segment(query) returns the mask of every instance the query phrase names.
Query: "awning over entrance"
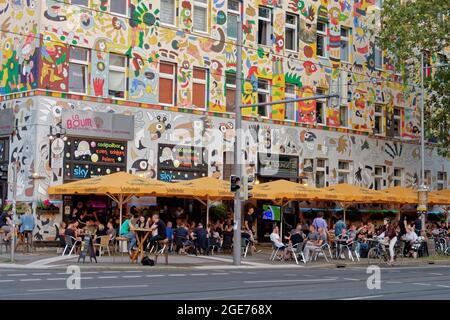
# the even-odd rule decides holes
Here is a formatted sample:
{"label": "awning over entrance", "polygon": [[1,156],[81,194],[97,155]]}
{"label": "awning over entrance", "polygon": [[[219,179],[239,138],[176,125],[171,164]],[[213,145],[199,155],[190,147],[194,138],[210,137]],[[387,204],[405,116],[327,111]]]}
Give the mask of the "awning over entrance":
{"label": "awning over entrance", "polygon": [[252,199],[265,200],[280,201],[287,200],[285,201],[302,200],[334,200],[333,195],[325,190],[285,180],[277,180],[275,181],[258,184],[253,187],[252,194]]}

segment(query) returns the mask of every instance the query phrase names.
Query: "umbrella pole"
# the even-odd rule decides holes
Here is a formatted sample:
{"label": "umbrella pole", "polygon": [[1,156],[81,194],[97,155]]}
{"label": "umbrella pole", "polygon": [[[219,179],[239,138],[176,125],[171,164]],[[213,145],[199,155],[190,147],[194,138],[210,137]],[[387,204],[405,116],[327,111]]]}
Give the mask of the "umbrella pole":
{"label": "umbrella pole", "polygon": [[123,208],[122,210],[123,202],[123,194],[120,194],[119,197],[119,201],[118,201],[120,216],[119,232],[119,236],[121,236],[121,228],[123,215],[122,214]]}
{"label": "umbrella pole", "polygon": [[209,198],[207,198],[206,204],[207,208],[206,215],[206,226],[205,226],[207,230],[209,223],[209,213],[210,205]]}

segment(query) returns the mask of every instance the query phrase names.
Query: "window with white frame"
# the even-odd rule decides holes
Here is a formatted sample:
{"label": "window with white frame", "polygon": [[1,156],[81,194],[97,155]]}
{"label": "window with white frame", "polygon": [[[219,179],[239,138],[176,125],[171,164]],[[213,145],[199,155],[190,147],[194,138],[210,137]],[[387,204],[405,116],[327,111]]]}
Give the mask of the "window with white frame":
{"label": "window with white frame", "polygon": [[351,167],[351,161],[341,160],[339,160],[338,163],[338,183],[351,183],[350,179]]}
{"label": "window with white frame", "polygon": [[447,188],[447,173],[442,171],[438,171],[437,174],[437,190],[442,190]]}
{"label": "window with white frame", "polygon": [[193,79],[192,101],[193,105],[198,108],[205,109],[207,104],[207,69],[197,67],[193,67],[193,76],[192,81]]}
{"label": "window with white frame", "polygon": [[231,73],[227,72],[226,75],[226,111],[229,112],[235,112],[236,94],[236,77],[235,73]]}
{"label": "window with white frame", "polygon": [[208,32],[208,1],[206,0],[194,0],[193,21],[193,27],[194,31],[204,32]]}
{"label": "window with white frame", "polygon": [[290,13],[286,13],[285,32],[285,48],[286,50],[295,51],[295,53],[298,49],[298,16],[294,14]]}
{"label": "window with white frame", "polygon": [[176,8],[176,0],[161,0],[160,15],[160,19],[163,24],[165,24],[175,26]]}
{"label": "window with white frame", "polygon": [[69,88],[69,92],[87,94],[87,90],[89,82],[88,77],[89,54],[89,50],[84,48],[74,47],[70,47],[69,73],[69,78],[68,82]]}
{"label": "window with white frame", "polygon": [[402,186],[403,174],[403,168],[394,168],[393,173],[393,179],[392,179],[394,187],[395,186]]}
{"label": "window with white frame", "polygon": [[375,166],[374,169],[374,185],[373,185],[375,190],[382,190],[386,186],[386,182],[385,175],[386,170],[385,166]]}
{"label": "window with white frame", "polygon": [[384,133],[383,125],[384,113],[384,109],[383,105],[379,104],[375,104],[374,115],[374,134],[381,135],[385,134]]}
{"label": "window with white frame", "polygon": [[432,184],[432,180],[431,171],[429,170],[425,170],[425,182],[428,187],[430,187]]}
{"label": "window with white frame", "polygon": [[108,85],[109,83],[108,93],[110,97],[114,98],[125,99],[126,95],[127,87],[127,64],[128,57],[120,54],[110,53],[109,58],[109,78]]}
{"label": "window with white frame", "polygon": [[258,44],[263,45],[271,45],[272,27],[272,10],[269,8],[260,6],[258,9],[259,14],[258,17]]}
{"label": "window with white frame", "polygon": [[73,5],[78,5],[82,6],[89,7],[89,0],[72,0],[69,2]]}
{"label": "window with white frame", "polygon": [[128,1],[120,0],[110,0],[110,12],[113,13],[124,16],[127,16],[128,14]]}
{"label": "window with white frame", "polygon": [[380,43],[380,39],[377,37],[375,38],[374,57],[375,69],[382,70],[383,65],[383,53],[382,49],[379,44]]}
{"label": "window with white frame", "polygon": [[[291,102],[285,104],[285,119],[295,121],[296,119],[296,113],[297,109],[296,107],[297,103],[293,102]],[[295,84],[292,84],[286,83],[285,88],[285,99],[288,100],[292,99],[296,99],[296,95],[297,87]]]}
{"label": "window with white frame", "polygon": [[172,106],[176,104],[176,83],[177,65],[173,63],[162,61],[160,61],[159,66],[159,103],[165,105]]}
{"label": "window with white frame", "polygon": [[345,27],[341,27],[340,51],[340,58],[342,62],[350,62],[350,46],[351,30],[353,29]]}
{"label": "window with white frame", "polygon": [[339,118],[340,126],[343,127],[348,127],[348,107],[345,105],[340,105],[339,110]]}
{"label": "window with white frame", "polygon": [[[258,99],[257,103],[262,103],[269,102],[270,100],[270,91],[269,80],[259,79],[258,82],[258,89],[257,93]],[[258,106],[258,114],[263,117],[269,117],[270,111],[270,106],[266,105],[267,106]]]}
{"label": "window with white frame", "polygon": [[[321,99],[320,100],[316,100],[316,123],[319,124],[326,124],[326,111],[325,109],[326,105],[325,100]],[[316,94],[319,95],[324,95],[324,90],[321,88],[317,88],[316,90]]]}
{"label": "window with white frame", "polygon": [[237,23],[240,15],[239,8],[239,1],[237,0],[228,0],[227,29],[227,36],[232,39],[236,39],[237,37]]}
{"label": "window with white frame", "polygon": [[394,137],[400,137],[402,132],[401,131],[401,108],[399,107],[394,107],[393,122],[393,131]]}
{"label": "window with white frame", "polygon": [[327,172],[328,160],[326,159],[316,159],[315,174],[315,186],[318,188],[322,188],[327,186]]}
{"label": "window with white frame", "polygon": [[316,39],[317,45],[317,56],[326,58],[327,56],[327,49],[326,51],[327,43],[327,23],[323,21],[318,20],[317,23]]}

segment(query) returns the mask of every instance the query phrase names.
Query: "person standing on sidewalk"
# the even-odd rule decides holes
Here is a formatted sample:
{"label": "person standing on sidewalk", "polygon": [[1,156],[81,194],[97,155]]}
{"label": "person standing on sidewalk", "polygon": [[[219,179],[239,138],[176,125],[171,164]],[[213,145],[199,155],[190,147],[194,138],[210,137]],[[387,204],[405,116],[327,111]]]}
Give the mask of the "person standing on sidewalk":
{"label": "person standing on sidewalk", "polygon": [[246,238],[251,242],[252,248],[252,252],[256,252],[257,253],[262,251],[260,250],[256,250],[254,234],[255,234],[254,229],[254,220],[253,216],[254,212],[254,208],[253,207],[249,207],[246,214],[244,216],[244,226],[243,230],[242,237]]}

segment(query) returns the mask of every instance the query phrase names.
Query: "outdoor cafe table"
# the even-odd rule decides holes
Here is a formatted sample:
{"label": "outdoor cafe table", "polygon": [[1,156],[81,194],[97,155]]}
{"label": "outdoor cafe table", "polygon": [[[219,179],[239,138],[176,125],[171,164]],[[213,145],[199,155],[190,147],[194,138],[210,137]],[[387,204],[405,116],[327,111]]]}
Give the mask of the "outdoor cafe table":
{"label": "outdoor cafe table", "polygon": [[130,256],[130,258],[133,262],[137,260],[140,254],[142,261],[143,255],[144,257],[145,250],[144,248],[145,242],[153,230],[149,228],[131,228],[131,230],[135,233],[138,249],[137,253],[134,254]]}

